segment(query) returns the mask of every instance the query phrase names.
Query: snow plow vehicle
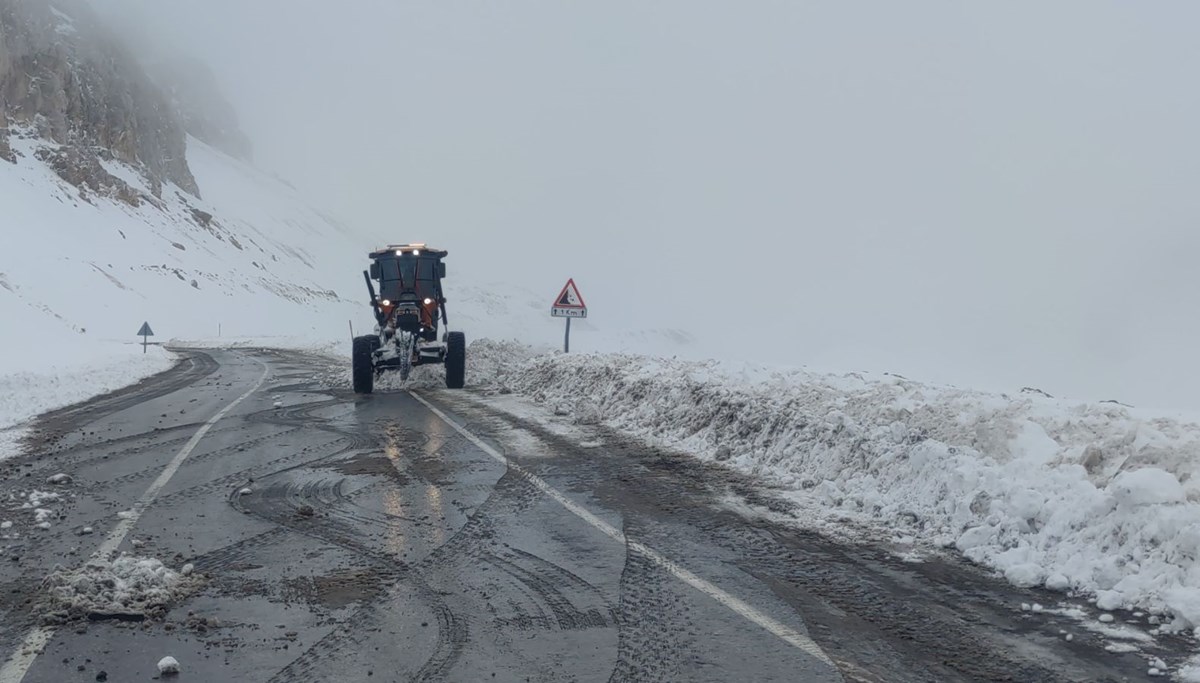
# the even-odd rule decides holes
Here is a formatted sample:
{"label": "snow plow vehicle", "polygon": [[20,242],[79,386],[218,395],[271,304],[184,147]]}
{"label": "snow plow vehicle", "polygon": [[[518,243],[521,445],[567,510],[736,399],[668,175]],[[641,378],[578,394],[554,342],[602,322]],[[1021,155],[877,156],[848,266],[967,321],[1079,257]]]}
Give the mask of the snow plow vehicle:
{"label": "snow plow vehicle", "polygon": [[[363,272],[376,321],[375,334],[353,337],[352,356],[353,390],[360,394],[370,394],[378,377],[385,372],[398,371],[402,380],[407,380],[414,367],[429,364],[445,365],[446,386],[452,389],[461,389],[465,382],[466,341],[463,332],[449,332],[442,284],[446,271],[443,259],[448,255],[447,251],[428,248],[425,244],[388,245],[370,253],[372,263],[369,270]],[[439,339],[439,328],[445,330]]]}

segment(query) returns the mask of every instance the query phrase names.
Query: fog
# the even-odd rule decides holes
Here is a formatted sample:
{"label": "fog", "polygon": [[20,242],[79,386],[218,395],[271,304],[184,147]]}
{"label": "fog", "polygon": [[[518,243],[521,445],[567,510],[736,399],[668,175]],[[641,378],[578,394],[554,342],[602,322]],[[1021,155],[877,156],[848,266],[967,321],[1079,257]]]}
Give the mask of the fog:
{"label": "fog", "polygon": [[383,241],[427,241],[450,249],[452,271],[479,280],[504,280],[545,292],[547,305],[569,275],[580,283],[596,327],[681,327],[700,340],[691,353],[823,369],[890,371],[921,379],[1006,391],[1033,385],[1054,394],[1151,406],[1199,408],[1196,310],[1200,309],[1200,153],[1198,5],[1193,3],[727,2],[403,2],[376,0],[93,0],[111,18],[208,62],[239,112],[259,164],[291,180],[332,213]]}

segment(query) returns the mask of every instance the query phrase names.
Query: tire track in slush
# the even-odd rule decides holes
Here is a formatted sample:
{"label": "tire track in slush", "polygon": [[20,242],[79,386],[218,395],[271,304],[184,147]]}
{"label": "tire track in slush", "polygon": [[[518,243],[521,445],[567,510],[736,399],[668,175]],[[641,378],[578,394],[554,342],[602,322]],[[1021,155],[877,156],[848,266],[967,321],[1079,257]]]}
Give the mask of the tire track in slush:
{"label": "tire track in slush", "polygon": [[[420,561],[410,566],[394,553],[377,549],[378,539],[363,531],[376,528],[393,518],[365,508],[350,499],[342,488],[343,477],[310,478],[314,470],[335,470],[345,451],[296,465],[258,479],[253,494],[231,496],[231,505],[285,528],[347,551],[392,575],[388,595],[382,602],[359,606],[343,623],[318,640],[270,679],[273,683],[328,680],[329,664],[356,644],[356,634],[387,617],[378,611],[405,592],[410,600],[414,594],[431,612],[438,631],[429,655],[410,680],[421,681],[444,680],[458,661],[471,636],[470,620],[458,614],[442,591],[432,584],[457,567],[487,565],[498,569],[492,576],[509,586],[502,589],[514,595],[533,613],[525,627],[568,630],[613,627],[617,621],[617,608],[606,601],[601,591],[570,571],[533,554],[509,548],[501,557],[486,547],[495,534],[494,518],[515,516],[537,504],[542,491],[507,468],[480,505],[469,514],[465,523]],[[440,487],[441,472],[420,466],[425,461],[440,462],[442,457],[425,449],[425,455],[406,464],[388,459],[404,475]],[[313,418],[291,411],[286,415],[266,410],[254,419],[277,424],[303,421],[307,426],[337,430],[327,425],[313,425]],[[305,504],[326,512],[317,523],[296,513]],[[305,470],[302,481],[266,481],[295,470]],[[386,439],[404,438],[406,433],[385,427]],[[325,402],[305,406],[309,412],[329,404]],[[512,627],[497,616],[494,627]],[[377,442],[367,442],[365,448],[378,448]],[[579,608],[568,594],[583,602]]]}
{"label": "tire track in slush", "polygon": [[[526,586],[538,599],[549,607],[554,616],[555,624],[560,630],[579,630],[610,627],[617,624],[616,610],[604,597],[601,591],[570,571],[541,557],[513,548],[508,548],[505,553],[508,557],[490,553],[484,560]],[[586,596],[592,604],[586,609],[580,608],[566,595],[567,591]],[[532,567],[521,566],[529,563]]]}
{"label": "tire track in slush", "polygon": [[288,534],[288,529],[277,527],[261,533],[250,536],[239,541],[195,556],[189,560],[196,570],[202,573],[209,572],[216,569],[248,563],[251,558],[261,552],[262,547],[269,545],[283,538]]}
{"label": "tire track in slush", "polygon": [[[457,660],[469,637],[468,625],[451,610],[444,597],[424,579],[422,570],[428,570],[434,562],[427,559],[415,568],[390,554],[368,547],[352,528],[348,531],[302,525],[289,516],[281,520],[268,515],[262,516],[299,533],[307,535],[355,554],[380,568],[397,572],[387,599],[378,604],[387,604],[396,598],[402,583],[412,588],[433,612],[438,628],[438,636],[432,652],[413,679],[417,681],[435,680],[446,672]],[[317,663],[341,652],[360,627],[379,622],[373,615],[379,608],[377,603],[361,607],[344,623],[316,642],[295,660],[270,679],[268,683],[286,683],[294,681],[326,681],[325,677],[316,670]],[[473,545],[469,537],[475,536],[484,525],[472,524],[468,523],[434,552],[446,555],[446,546],[458,543]]]}
{"label": "tire track in slush", "polygon": [[672,592],[665,584],[670,579],[650,559],[628,550],[620,581],[620,603],[618,619],[621,627],[618,632],[617,659],[609,679],[609,683],[622,683],[630,681],[644,681],[648,683],[669,680],[680,680],[684,664],[692,659],[689,653],[691,645],[680,642],[678,634],[694,632],[682,597]]}
{"label": "tire track in slush", "polygon": [[625,534],[566,496],[539,477],[506,457],[488,444],[451,419],[442,411],[414,391],[409,391],[411,395],[455,431],[466,438],[479,449],[507,467],[509,473],[516,473],[577,517],[603,534],[627,546],[628,551],[640,554],[679,580],[706,595],[728,609],[780,639],[784,643],[799,650],[820,661],[833,670],[837,670],[835,663],[810,637],[795,630],[695,574],[647,545],[627,538]]}
{"label": "tire track in slush", "polygon": [[539,492],[519,478],[506,471],[493,487],[488,496],[457,530],[420,562],[410,566],[392,554],[373,549],[353,527],[324,528],[299,522],[291,511],[280,514],[255,508],[263,502],[256,499],[239,501],[252,513],[355,554],[378,566],[395,572],[395,577],[386,599],[376,604],[362,606],[341,625],[306,649],[300,656],[269,679],[269,683],[328,681],[319,668],[319,662],[335,657],[346,648],[352,646],[356,631],[378,623],[377,611],[399,597],[402,588],[412,589],[433,614],[438,633],[431,653],[411,680],[432,681],[444,679],[461,655],[470,635],[469,623],[451,608],[443,594],[429,583],[429,574],[461,561],[485,558],[484,541],[493,535],[492,515],[498,512],[509,514],[532,505]]}

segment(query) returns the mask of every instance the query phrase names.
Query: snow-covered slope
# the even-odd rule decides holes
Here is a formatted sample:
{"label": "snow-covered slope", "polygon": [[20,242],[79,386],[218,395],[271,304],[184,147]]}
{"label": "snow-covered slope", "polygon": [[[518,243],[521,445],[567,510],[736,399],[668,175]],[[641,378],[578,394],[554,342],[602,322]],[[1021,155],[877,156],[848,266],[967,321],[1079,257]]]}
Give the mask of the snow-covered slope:
{"label": "snow-covered slope", "polygon": [[83,191],[59,177],[36,155],[55,146],[30,131],[17,131],[10,141],[17,163],[0,162],[0,221],[6,246],[0,253],[0,315],[6,321],[0,365],[0,428],[41,411],[111,389],[168,366],[171,360],[161,350],[143,359],[134,334],[148,320],[159,340],[243,335],[271,338],[326,340],[343,337],[347,320],[363,311],[349,296],[360,294],[362,257],[370,244],[311,208],[290,187],[192,138],[188,142],[188,159],[204,199],[166,183],[157,198],[141,170],[114,160],[103,162],[108,173],[128,184],[137,193],[134,201]]}
{"label": "snow-covered slope", "polygon": [[[29,152],[14,165],[0,165],[0,199],[3,203],[7,247],[0,262],[7,291],[6,307],[27,307],[48,315],[79,337],[62,336],[45,341],[54,346],[74,346],[80,337],[130,339],[145,318],[160,336],[216,336],[218,323],[232,333],[268,334],[320,329],[313,317],[337,312],[343,319],[349,293],[339,294],[355,281],[356,239],[313,210],[285,186],[195,140],[189,140],[189,161],[203,189],[203,200],[172,186],[165,187],[160,201],[153,198],[136,170],[117,162],[107,162],[108,170],[138,190],[144,200],[137,206],[95,195],[87,200],[31,156],[39,140],[14,140],[14,150]],[[300,309],[310,312],[303,320],[293,314]]]}

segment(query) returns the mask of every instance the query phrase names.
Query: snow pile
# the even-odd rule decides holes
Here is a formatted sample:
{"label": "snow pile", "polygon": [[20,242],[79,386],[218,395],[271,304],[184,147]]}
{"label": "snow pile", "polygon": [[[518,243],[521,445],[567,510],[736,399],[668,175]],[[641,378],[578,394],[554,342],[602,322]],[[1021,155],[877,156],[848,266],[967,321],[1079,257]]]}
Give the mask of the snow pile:
{"label": "snow pile", "polygon": [[50,502],[58,501],[60,497],[59,493],[37,490],[33,490],[24,496],[25,500],[21,507],[24,509],[39,508]]}
{"label": "snow pile", "polygon": [[[51,503],[58,502],[61,498],[59,493],[34,490],[20,496],[21,503],[18,509],[32,511],[33,515],[33,522],[36,527],[44,530],[52,528],[51,520],[57,517],[57,512],[45,506]],[[8,530],[13,525],[9,522],[5,522],[6,526],[0,524],[0,529]]]}
{"label": "snow pile", "polygon": [[995,568],[1016,584],[1095,593],[1101,608],[1136,607],[1174,614],[1173,628],[1200,627],[1200,458],[1200,425],[1142,415],[1117,404],[1072,404],[1038,395],[1002,396],[921,384],[897,376],[821,375],[803,371],[678,361],[625,355],[544,355],[508,361],[504,346],[476,343],[469,351],[490,377],[473,376],[471,382],[525,395],[561,411],[564,406],[580,420],[602,420],[612,427],[752,473],[791,491],[806,510],[824,520],[852,520],[881,524],[892,533],[958,549],[971,559]]}
{"label": "snow pile", "polygon": [[[467,357],[466,380],[468,386],[493,388],[499,390],[508,385],[511,373],[515,372],[526,362],[538,356],[540,351],[514,341],[495,341],[485,339],[469,343]],[[438,366],[420,366],[415,368],[408,386],[412,388],[440,388],[445,386],[444,370]],[[380,390],[398,389],[406,386],[393,374],[385,374],[380,380]],[[345,372],[345,382],[349,384],[349,373],[348,368]],[[544,348],[541,353],[549,353]]]}
{"label": "snow pile", "polygon": [[180,673],[181,668],[179,663],[173,656],[165,656],[157,664],[158,671],[163,675],[172,675]]}
{"label": "snow pile", "polygon": [[113,561],[92,560],[80,569],[69,571],[59,567],[42,582],[48,601],[43,610],[48,621],[59,622],[84,618],[134,620],[163,616],[168,605],[192,591],[198,584],[198,579],[189,572],[175,572],[156,559],[123,555]]}

